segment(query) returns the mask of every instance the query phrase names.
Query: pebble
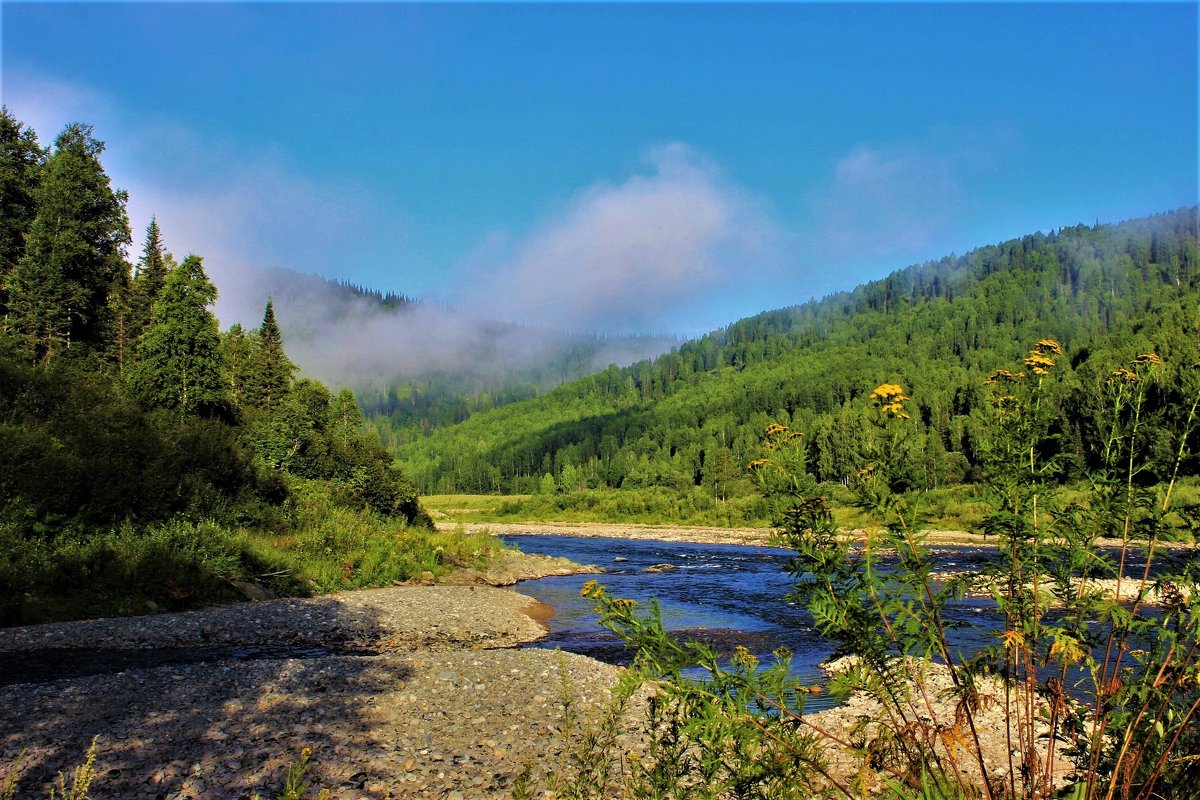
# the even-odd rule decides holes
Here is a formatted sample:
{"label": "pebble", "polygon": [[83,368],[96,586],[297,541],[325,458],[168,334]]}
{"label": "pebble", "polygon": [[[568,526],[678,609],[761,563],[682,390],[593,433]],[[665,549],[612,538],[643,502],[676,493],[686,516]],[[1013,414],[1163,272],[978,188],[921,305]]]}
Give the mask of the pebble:
{"label": "pebble", "polygon": [[522,612],[531,600],[512,591],[486,587],[402,586],[310,600],[275,600],[180,614],[0,630],[0,650],[67,645],[123,647],[189,646],[204,632],[207,640],[322,642],[323,638],[352,635],[376,654],[174,665],[0,688],[0,786],[19,753],[25,752],[20,795],[41,796],[58,772],[79,764],[94,734],[99,736],[92,800],[193,797],[218,800],[278,796],[286,769],[309,747],[309,794],[328,787],[333,797],[501,799],[527,760],[534,763],[541,776],[563,763],[559,666],[565,666],[582,712],[600,707],[620,670],[588,658],[541,649],[511,649],[543,635],[544,628]]}

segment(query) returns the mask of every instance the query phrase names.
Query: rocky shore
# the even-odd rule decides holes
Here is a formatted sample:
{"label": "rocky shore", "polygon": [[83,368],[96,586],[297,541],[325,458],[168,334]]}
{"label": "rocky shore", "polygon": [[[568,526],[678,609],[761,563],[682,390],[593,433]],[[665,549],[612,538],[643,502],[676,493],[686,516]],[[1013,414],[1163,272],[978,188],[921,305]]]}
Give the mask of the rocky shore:
{"label": "rocky shore", "polygon": [[[584,657],[538,649],[512,649],[543,636],[548,608],[518,592],[486,586],[403,586],[307,599],[280,599],[150,617],[96,620],[0,630],[0,736],[0,787],[18,771],[22,797],[44,797],[56,774],[80,762],[94,736],[99,738],[91,798],[271,798],[280,791],[285,771],[306,747],[312,751],[309,782],[314,789],[329,788],[333,798],[507,798],[513,778],[530,764],[536,778],[556,769],[563,749],[563,671],[577,711],[584,714],[606,701],[618,669]],[[2,667],[37,657],[66,661],[93,648],[139,654],[152,661],[160,651],[177,655],[195,649],[206,659],[192,663],[147,664],[115,672],[17,684],[6,680]],[[296,656],[270,657],[281,647],[298,648]]]}

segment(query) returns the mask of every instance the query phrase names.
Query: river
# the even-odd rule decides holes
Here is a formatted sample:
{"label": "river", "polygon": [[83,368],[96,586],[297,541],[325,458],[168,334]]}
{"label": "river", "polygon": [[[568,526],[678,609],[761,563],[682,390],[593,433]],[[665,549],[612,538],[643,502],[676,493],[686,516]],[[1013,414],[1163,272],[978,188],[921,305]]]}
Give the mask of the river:
{"label": "river", "polygon": [[[547,578],[521,583],[519,590],[555,608],[548,637],[531,646],[557,648],[619,664],[629,662],[630,654],[616,637],[599,628],[591,602],[578,594],[585,581],[598,578],[614,596],[633,599],[644,605],[659,600],[665,629],[684,637],[709,641],[725,652],[740,644],[764,660],[780,645],[793,651],[792,673],[807,683],[822,683],[825,677],[819,665],[832,655],[834,647],[816,631],[807,611],[785,599],[792,582],[785,569],[792,551],[772,547],[676,543],[656,541],[541,535],[511,535],[502,538],[525,552],[563,556],[579,563],[601,565],[609,571],[601,576],[580,575]],[[984,548],[960,548],[944,551],[940,562],[950,568],[972,569],[995,552]],[[977,619],[991,607],[988,601],[967,601],[954,609],[952,616]],[[829,705],[820,695],[807,704],[814,711]],[[670,565],[674,569],[647,572],[658,565]]]}
{"label": "river", "polygon": [[[740,644],[765,661],[780,645],[793,651],[792,672],[805,683],[822,683],[825,677],[820,665],[832,655],[835,648],[816,631],[808,611],[786,600],[792,581],[786,570],[792,551],[772,547],[682,543],[614,538],[537,535],[504,535],[504,540],[526,552],[566,557],[578,563],[599,565],[609,571],[602,576],[580,575],[546,578],[520,583],[519,590],[555,608],[557,614],[549,620],[549,636],[530,646],[556,648],[626,665],[632,657],[620,640],[599,627],[591,602],[578,593],[587,580],[599,579],[614,596],[633,599],[644,605],[659,600],[665,629],[683,637],[708,641],[727,653]],[[960,652],[973,653],[995,640],[1000,622],[991,599],[967,598],[947,609],[945,617],[952,625],[951,645]],[[952,571],[980,569],[997,555],[994,547],[939,547],[933,551],[939,567]],[[1139,554],[1131,554],[1127,565],[1131,574],[1139,574],[1144,561]],[[830,706],[826,696],[816,696],[806,705],[812,712]],[[663,571],[646,571],[661,564],[673,567]]]}

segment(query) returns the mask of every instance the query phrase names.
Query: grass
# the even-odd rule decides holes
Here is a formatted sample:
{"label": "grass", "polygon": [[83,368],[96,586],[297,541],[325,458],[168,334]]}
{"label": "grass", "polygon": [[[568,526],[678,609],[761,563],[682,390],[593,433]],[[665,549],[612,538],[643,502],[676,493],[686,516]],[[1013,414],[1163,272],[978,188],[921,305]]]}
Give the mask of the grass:
{"label": "grass", "polygon": [[[434,495],[422,497],[422,504],[436,521],[459,523],[601,523],[721,527],[771,527],[758,497],[734,497],[724,502],[714,502],[711,496],[699,489],[684,493],[659,487],[647,489],[591,489],[552,495]],[[941,531],[979,531],[990,509],[983,487],[967,484],[912,493],[907,497],[919,498],[922,514],[930,529]],[[871,526],[874,515],[856,505],[850,490],[840,484],[826,484],[822,487],[830,496],[830,506],[836,526],[847,531]],[[1176,506],[1183,508],[1200,506],[1200,476],[1182,479],[1174,490]],[[1062,491],[1065,502],[1086,500],[1084,486]],[[1176,513],[1170,517],[1179,527],[1178,539],[1187,540],[1185,520]]]}
{"label": "grass", "polygon": [[319,481],[296,481],[285,514],[276,515],[269,524],[237,526],[209,520],[175,520],[145,528],[127,524],[106,531],[66,532],[51,540],[26,538],[13,526],[0,526],[0,583],[12,588],[0,598],[0,623],[27,624],[108,615],[128,615],[160,610],[180,610],[245,599],[247,584],[253,584],[281,596],[299,596],[386,585],[427,575],[438,578],[458,568],[485,568],[492,557],[512,549],[487,534],[444,533],[407,525],[402,519],[344,507],[334,502],[330,485]]}
{"label": "grass", "polygon": [[[634,490],[592,489],[554,495],[436,495],[423,498],[423,503],[435,520],[460,523],[515,522],[580,522],[719,527],[770,527],[764,508],[758,496],[736,497],[716,502],[703,490],[680,492],[660,487]],[[921,493],[922,503],[939,530],[970,530],[979,526],[988,511],[977,487],[965,485],[936,489]],[[866,527],[871,521],[870,515],[854,505],[848,490],[839,484],[827,484],[825,488],[832,496],[832,505],[837,526],[849,530]]]}
{"label": "grass", "polygon": [[551,495],[439,495],[422,498],[435,520],[462,523],[511,522],[579,522],[726,527],[766,527],[765,509],[757,496],[736,497],[725,501],[715,500],[709,492],[701,488],[681,492],[663,486],[637,489],[598,488]]}

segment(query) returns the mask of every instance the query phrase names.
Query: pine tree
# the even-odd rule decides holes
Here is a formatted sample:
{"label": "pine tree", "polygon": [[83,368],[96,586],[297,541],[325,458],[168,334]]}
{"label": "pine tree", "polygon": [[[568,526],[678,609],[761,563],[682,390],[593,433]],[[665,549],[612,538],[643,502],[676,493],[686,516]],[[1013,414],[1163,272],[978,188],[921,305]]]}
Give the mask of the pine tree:
{"label": "pine tree", "polygon": [[7,314],[7,285],[10,275],[25,252],[25,240],[36,211],[34,192],[45,153],[38,144],[35,132],[16,120],[5,106],[0,111],[0,321]]}
{"label": "pine tree", "polygon": [[129,306],[130,323],[129,328],[131,336],[135,339],[149,326],[152,318],[154,303],[163,289],[168,273],[172,267],[163,245],[159,225],[153,216],[147,228],[142,256],[137,265],[136,274],[132,283]]}
{"label": "pine tree", "polygon": [[221,341],[216,318],[207,308],[217,300],[217,290],[205,275],[200,256],[189,255],[180,266],[169,273],[159,298],[153,308],[152,322],[138,343],[139,362],[132,370],[131,389],[146,407],[173,409],[189,414],[212,415],[223,413],[231,402],[221,356]]}
{"label": "pine tree", "polygon": [[282,333],[276,321],[272,300],[268,298],[262,324],[257,333],[257,346],[253,361],[254,367],[250,380],[247,384],[244,396],[247,403],[258,408],[273,408],[287,395],[296,367],[288,358],[284,350]]}
{"label": "pine tree", "polygon": [[105,145],[92,136],[92,126],[73,122],[56,140],[55,151],[46,161],[32,194],[37,208],[26,238],[26,250],[9,279],[10,311],[14,326],[38,360],[45,361],[73,345],[103,347],[111,337],[110,295],[128,277],[129,267],[122,252],[130,237],[125,209],[127,195],[113,190],[99,160]]}

